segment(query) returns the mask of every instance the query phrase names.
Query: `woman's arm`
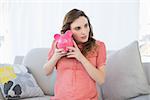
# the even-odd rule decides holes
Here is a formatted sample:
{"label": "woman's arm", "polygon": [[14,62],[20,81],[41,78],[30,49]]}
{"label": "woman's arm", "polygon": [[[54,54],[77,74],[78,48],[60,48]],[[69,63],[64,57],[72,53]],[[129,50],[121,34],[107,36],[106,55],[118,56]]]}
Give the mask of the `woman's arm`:
{"label": "woman's arm", "polygon": [[[88,58],[84,57],[81,53],[80,56],[78,59],[78,61],[80,61],[86,70],[93,80],[94,80],[100,85],[104,83],[105,77],[105,66],[104,65],[102,66],[98,66],[98,69],[93,65],[89,62],[90,61],[86,59]],[[67,57],[73,57],[74,56],[75,58],[75,55],[69,53],[68,55],[70,55]]]}
{"label": "woman's arm", "polygon": [[56,42],[53,42],[53,48],[51,49],[54,49],[54,54],[53,52],[52,56],[46,64],[45,63],[43,67],[46,74],[46,75],[50,75],[53,71],[53,70],[56,65],[56,64],[60,58],[66,55],[66,54],[63,49],[57,49],[56,46]]}
{"label": "woman's arm", "polygon": [[98,66],[98,69],[95,67],[83,56],[80,61],[88,73],[92,78],[93,79],[100,85],[104,83],[105,77],[105,66],[104,65],[102,66]]}
{"label": "woman's arm", "polygon": [[56,58],[52,56],[52,57],[46,64],[45,63],[43,67],[46,74],[46,75],[50,75],[52,73],[55,66],[58,60],[56,59],[54,59]]}
{"label": "woman's arm", "polygon": [[81,62],[84,67],[93,80],[95,80],[100,86],[103,82],[104,84],[105,74],[105,68],[104,70],[105,66],[104,65],[100,66],[96,66],[98,67],[98,69],[93,65],[91,64],[89,60],[87,60],[87,59],[81,52],[75,42],[74,41],[74,46],[76,47],[68,47],[68,50],[69,48],[71,52],[67,53],[67,57],[69,58],[73,58],[72,57],[77,59],[77,60]]}

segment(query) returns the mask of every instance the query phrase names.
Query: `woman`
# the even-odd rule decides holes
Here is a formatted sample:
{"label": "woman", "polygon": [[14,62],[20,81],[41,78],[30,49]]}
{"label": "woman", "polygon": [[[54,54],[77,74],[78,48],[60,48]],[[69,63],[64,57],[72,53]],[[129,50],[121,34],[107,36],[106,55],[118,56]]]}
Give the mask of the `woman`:
{"label": "woman", "polygon": [[69,52],[65,52],[61,49],[56,48],[56,42],[54,41],[48,55],[48,62],[44,65],[44,69],[47,75],[51,74],[54,68],[55,66],[57,70],[57,75],[55,84],[54,93],[56,95],[49,100],[98,100],[98,93],[96,87],[96,81],[100,86],[103,82],[104,83],[105,76],[105,72],[106,52],[105,45],[103,42],[95,40],[93,37],[93,34],[92,27],[88,18],[83,11],[77,9],[73,9],[67,13],[64,19],[62,28],[61,33],[64,34],[67,30],[71,30],[73,32],[74,46],[75,47],[67,47],[69,50]]}

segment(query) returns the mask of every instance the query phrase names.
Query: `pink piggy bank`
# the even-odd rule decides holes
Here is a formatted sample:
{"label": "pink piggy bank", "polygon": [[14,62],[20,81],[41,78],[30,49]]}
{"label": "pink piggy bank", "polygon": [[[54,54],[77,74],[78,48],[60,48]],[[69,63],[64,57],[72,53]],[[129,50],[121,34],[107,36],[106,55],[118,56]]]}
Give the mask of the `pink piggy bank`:
{"label": "pink piggy bank", "polygon": [[56,43],[57,48],[60,48],[58,49],[63,48],[66,53],[68,50],[67,46],[73,46],[73,42],[72,35],[73,33],[69,30],[64,33],[66,34],[56,34],[55,33],[54,38],[57,44]]}

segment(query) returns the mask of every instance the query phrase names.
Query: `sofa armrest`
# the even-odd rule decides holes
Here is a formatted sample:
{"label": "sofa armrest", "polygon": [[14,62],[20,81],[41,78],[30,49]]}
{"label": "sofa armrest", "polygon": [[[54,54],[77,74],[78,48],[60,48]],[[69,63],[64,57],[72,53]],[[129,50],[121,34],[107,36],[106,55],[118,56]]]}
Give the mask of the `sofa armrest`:
{"label": "sofa armrest", "polygon": [[25,56],[15,56],[14,63],[12,64],[22,64],[24,57]]}
{"label": "sofa armrest", "polygon": [[150,62],[148,63],[143,63],[144,70],[149,84],[150,86]]}

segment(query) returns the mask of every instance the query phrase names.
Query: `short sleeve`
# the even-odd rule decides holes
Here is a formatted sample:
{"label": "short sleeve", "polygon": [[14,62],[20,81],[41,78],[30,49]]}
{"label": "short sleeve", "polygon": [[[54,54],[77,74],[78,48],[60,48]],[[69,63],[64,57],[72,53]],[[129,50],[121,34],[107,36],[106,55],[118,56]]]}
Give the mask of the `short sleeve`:
{"label": "short sleeve", "polygon": [[54,52],[54,42],[55,42],[54,40],[50,49],[49,48],[48,56],[48,60],[50,60]]}
{"label": "short sleeve", "polygon": [[97,68],[102,66],[106,64],[106,48],[104,43],[99,41],[97,41],[97,46],[98,44],[97,51],[97,55],[96,64]]}

